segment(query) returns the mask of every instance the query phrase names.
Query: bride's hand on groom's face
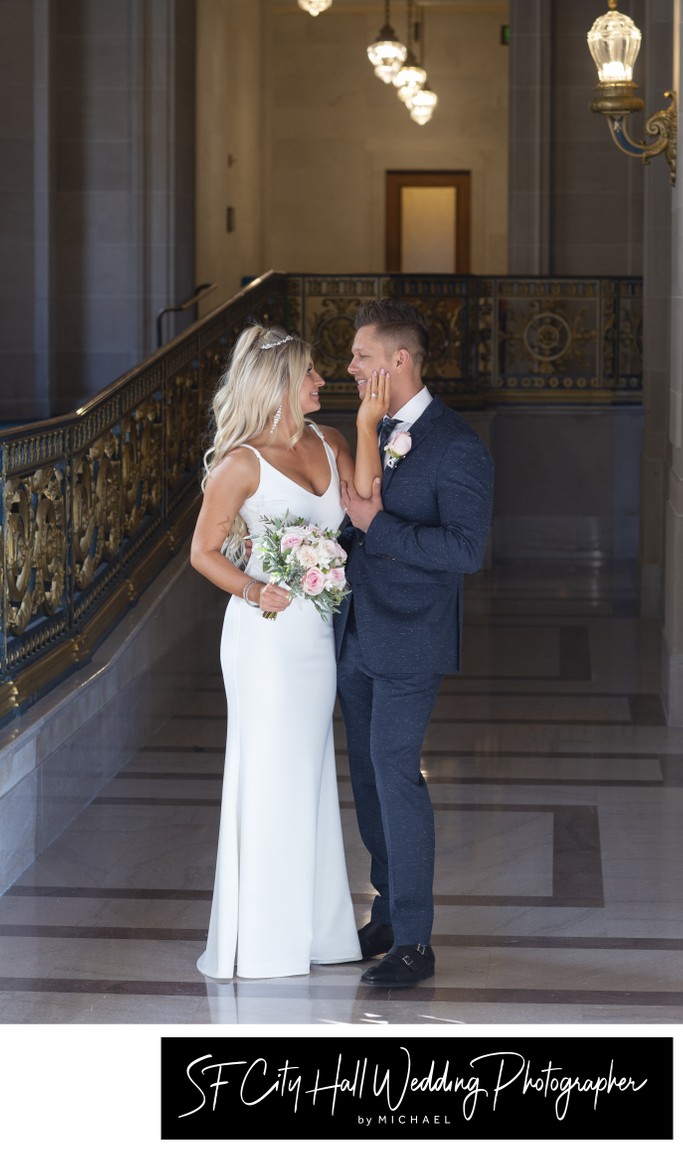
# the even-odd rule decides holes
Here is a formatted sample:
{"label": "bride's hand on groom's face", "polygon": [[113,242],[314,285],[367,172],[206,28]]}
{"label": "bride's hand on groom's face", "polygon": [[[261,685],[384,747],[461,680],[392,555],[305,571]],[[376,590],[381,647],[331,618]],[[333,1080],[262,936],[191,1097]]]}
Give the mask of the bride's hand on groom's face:
{"label": "bride's hand on groom's face", "polygon": [[372,493],[371,497],[367,499],[360,496],[351,481],[341,483],[341,495],[342,505],[346,513],[355,527],[362,531],[367,531],[376,514],[384,509],[381,497],[381,479],[378,477],[373,480]]}
{"label": "bride's hand on groom's face", "polygon": [[387,414],[389,406],[391,390],[390,373],[383,368],[379,371],[373,371],[365,386],[365,391],[357,412],[357,428],[366,427],[374,433],[380,420]]}

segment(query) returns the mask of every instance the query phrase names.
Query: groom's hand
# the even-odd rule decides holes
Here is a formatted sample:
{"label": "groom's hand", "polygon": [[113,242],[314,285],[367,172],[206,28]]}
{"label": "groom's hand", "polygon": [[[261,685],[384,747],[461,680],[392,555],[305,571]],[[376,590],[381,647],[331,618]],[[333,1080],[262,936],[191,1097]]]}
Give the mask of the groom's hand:
{"label": "groom's hand", "polygon": [[366,532],[377,513],[383,510],[383,505],[381,497],[381,479],[377,476],[373,481],[371,498],[364,498],[359,495],[352,481],[341,481],[341,494],[342,504],[353,525],[361,531]]}

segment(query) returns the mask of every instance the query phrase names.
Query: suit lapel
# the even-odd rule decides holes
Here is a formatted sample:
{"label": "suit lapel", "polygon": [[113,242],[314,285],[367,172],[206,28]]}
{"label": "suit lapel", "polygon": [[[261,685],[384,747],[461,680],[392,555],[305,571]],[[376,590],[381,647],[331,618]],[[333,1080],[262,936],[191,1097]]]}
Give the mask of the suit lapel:
{"label": "suit lapel", "polygon": [[[420,443],[427,437],[434,427],[434,421],[439,418],[443,406],[441,400],[435,396],[424,411],[410,428],[410,434],[412,442],[411,453],[415,450]],[[388,465],[383,468],[381,491],[386,491],[396,471],[403,465],[403,461],[399,461],[393,468]]]}

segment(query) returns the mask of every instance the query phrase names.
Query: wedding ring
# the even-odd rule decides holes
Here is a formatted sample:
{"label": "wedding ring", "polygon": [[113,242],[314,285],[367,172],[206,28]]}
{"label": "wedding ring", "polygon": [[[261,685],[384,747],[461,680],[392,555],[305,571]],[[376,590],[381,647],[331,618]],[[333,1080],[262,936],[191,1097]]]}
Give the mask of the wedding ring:
{"label": "wedding ring", "polygon": [[378,397],[378,393],[376,392],[371,392],[371,398],[376,398]]}

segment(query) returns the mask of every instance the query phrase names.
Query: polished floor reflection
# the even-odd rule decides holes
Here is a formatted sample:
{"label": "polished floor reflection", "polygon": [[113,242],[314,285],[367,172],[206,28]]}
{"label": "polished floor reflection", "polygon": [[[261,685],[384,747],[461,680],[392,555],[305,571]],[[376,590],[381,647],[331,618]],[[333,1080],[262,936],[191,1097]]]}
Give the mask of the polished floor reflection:
{"label": "polished floor reflection", "polygon": [[[207,928],[218,820],[226,716],[218,666],[208,666],[182,713],[174,716],[0,900],[0,1023],[416,1023],[543,1024],[566,1023],[677,1023],[683,1021],[683,907],[681,817],[683,813],[683,729],[666,728],[658,696],[660,623],[639,619],[632,569],[516,566],[489,571],[468,579],[464,673],[445,681],[424,748],[424,771],[431,788],[437,820],[435,979],[408,990],[382,991],[360,985],[361,964],[315,968],[309,977],[211,983],[194,969]],[[366,854],[357,836],[341,726],[338,722],[339,776],[350,877],[359,924],[365,921],[370,900]]]}

